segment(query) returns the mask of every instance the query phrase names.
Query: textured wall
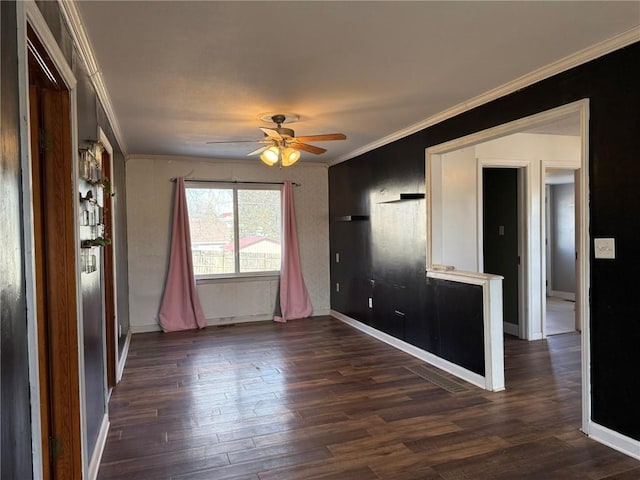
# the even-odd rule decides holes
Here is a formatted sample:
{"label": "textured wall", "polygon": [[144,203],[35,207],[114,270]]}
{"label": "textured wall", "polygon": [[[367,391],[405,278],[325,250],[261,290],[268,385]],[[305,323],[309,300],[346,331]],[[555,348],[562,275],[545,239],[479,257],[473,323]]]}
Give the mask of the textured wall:
{"label": "textured wall", "polygon": [[[169,180],[180,175],[200,179],[277,182],[287,180],[303,184],[294,188],[294,194],[303,273],[314,309],[314,315],[323,315],[329,312],[328,274],[328,223],[327,170],[325,166],[300,163],[292,167],[283,169],[267,167],[257,160],[250,162],[226,162],[189,158],[140,157],[127,160],[127,204],[130,290],[130,317],[133,332],[158,329],[157,317],[168,266],[173,185]],[[213,324],[231,323],[249,320],[263,320],[272,317],[278,280],[252,280],[240,279],[199,285],[198,289],[206,318]]]}

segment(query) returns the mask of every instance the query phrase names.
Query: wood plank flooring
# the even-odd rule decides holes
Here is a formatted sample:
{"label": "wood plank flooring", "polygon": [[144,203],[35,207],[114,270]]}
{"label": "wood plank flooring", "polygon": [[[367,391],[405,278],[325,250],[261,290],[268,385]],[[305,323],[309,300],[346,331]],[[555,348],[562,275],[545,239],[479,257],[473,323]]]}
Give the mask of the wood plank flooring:
{"label": "wood plank flooring", "polygon": [[123,379],[113,392],[109,406],[111,425],[98,479],[249,480],[321,479],[326,480],[545,479],[631,480],[640,478],[640,462],[590,440],[580,433],[580,350],[578,334],[558,335],[546,341],[528,342],[511,339],[505,341],[506,392],[490,393],[456,380],[460,391],[454,394],[426,379],[428,370],[438,376],[437,370],[330,317],[319,317],[282,324],[267,322],[187,332],[138,334],[133,337]]}

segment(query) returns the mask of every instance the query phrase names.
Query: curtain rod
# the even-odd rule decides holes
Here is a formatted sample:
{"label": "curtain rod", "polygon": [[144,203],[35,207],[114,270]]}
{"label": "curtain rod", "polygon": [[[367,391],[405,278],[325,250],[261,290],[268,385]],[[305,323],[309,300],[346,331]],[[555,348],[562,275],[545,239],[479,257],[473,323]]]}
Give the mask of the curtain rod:
{"label": "curtain rod", "polygon": [[[216,180],[202,179],[189,179],[185,178],[185,182],[213,183],[234,184],[252,184],[275,185],[283,185],[285,182],[269,182],[247,181]],[[295,186],[298,187],[302,184],[294,182],[290,182]],[[177,176],[169,180],[170,182],[174,182],[177,180]]]}

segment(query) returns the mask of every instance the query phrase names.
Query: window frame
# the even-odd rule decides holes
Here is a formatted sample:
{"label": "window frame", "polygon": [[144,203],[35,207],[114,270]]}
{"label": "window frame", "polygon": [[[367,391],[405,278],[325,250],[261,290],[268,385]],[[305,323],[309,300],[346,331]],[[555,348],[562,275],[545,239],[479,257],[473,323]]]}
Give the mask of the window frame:
{"label": "window frame", "polygon": [[[212,181],[191,181],[185,184],[185,189],[205,189],[232,190],[233,206],[234,266],[234,273],[229,273],[194,275],[197,284],[212,283],[218,283],[225,280],[240,281],[246,281],[257,278],[262,279],[279,278],[281,270],[246,272],[240,272],[240,251],[239,244],[240,240],[239,236],[238,195],[238,190],[272,190],[280,192],[280,207],[282,213],[282,184],[278,183],[264,183],[254,182],[250,183],[234,182]],[[280,222],[280,241],[282,246],[283,228],[283,217],[281,213]],[[191,255],[193,251],[193,246],[191,246]],[[187,199],[187,209],[189,207]]]}

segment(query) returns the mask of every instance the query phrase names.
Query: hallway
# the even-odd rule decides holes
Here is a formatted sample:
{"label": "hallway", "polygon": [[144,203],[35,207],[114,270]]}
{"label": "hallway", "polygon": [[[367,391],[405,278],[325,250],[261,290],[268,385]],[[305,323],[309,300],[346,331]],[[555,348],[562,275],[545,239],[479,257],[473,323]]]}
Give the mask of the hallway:
{"label": "hallway", "polygon": [[554,335],[575,332],[575,302],[555,297],[546,297],[546,335]]}

